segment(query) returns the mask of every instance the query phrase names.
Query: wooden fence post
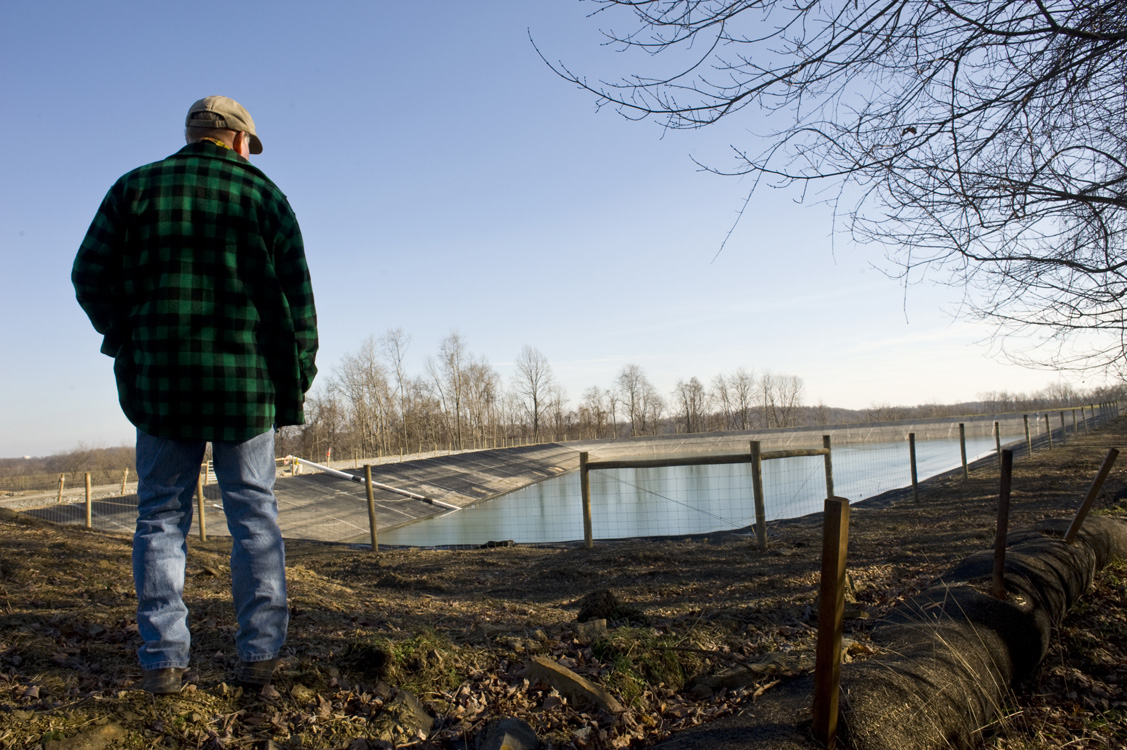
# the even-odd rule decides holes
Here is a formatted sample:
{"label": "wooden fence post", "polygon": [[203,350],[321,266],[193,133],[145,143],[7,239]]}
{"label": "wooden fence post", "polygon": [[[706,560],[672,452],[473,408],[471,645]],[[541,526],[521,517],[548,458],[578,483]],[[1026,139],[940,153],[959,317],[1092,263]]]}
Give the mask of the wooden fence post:
{"label": "wooden fence post", "polygon": [[825,501],[823,540],[813,703],[813,735],[823,746],[832,750],[836,742],[840,687],[841,644],[843,627],[845,583],[849,525],[849,501],[843,498],[831,497]]}
{"label": "wooden fence post", "polygon": [[1044,416],[1046,427],[1048,446],[1049,450],[1053,450],[1053,442],[1052,429],[1050,419],[1048,412],[1045,412]]}
{"label": "wooden fence post", "polygon": [[767,541],[765,521],[765,502],[762,473],[761,441],[750,441],[750,448],[753,488],[756,522],[756,531],[758,546],[761,551],[767,551]]}
{"label": "wooden fence post", "polygon": [[1004,578],[1004,571],[1006,551],[1006,539],[1008,531],[1008,521],[1012,474],[1013,454],[1012,450],[1005,450],[1003,454],[1003,464],[1001,475],[997,517],[993,570],[991,588],[991,595],[998,599],[1005,599]]}
{"label": "wooden fence post", "polygon": [[919,500],[918,479],[916,453],[916,437],[915,433],[909,433],[910,470],[913,496],[914,501],[918,504]]}
{"label": "wooden fence post", "polygon": [[1033,446],[1029,424],[1029,418],[1028,414],[1023,415],[1024,427],[1028,450],[1028,456],[1031,458],[1033,454]]}
{"label": "wooden fence post", "polygon": [[967,457],[965,434],[965,423],[959,423],[959,435],[961,458],[964,477],[965,480],[969,480],[969,471]]}
{"label": "wooden fence post", "polygon": [[999,468],[1002,466],[1002,461],[1001,450],[1002,452],[1000,437],[1000,425],[998,421],[994,421],[994,433],[996,448],[996,452]]}
{"label": "wooden fence post", "polygon": [[1074,541],[1094,501],[1117,458],[1119,451],[1115,448],[1111,448],[1099,470],[1077,512],[1065,536],[1065,541],[1070,543]]}
{"label": "wooden fence post", "polygon": [[92,499],[91,476],[89,472],[85,472],[85,524],[88,529],[92,528]]}
{"label": "wooden fence post", "polygon": [[378,553],[377,524],[371,470],[371,465],[366,463],[364,472],[366,488],[368,513],[370,532],[371,548],[374,553]]}
{"label": "wooden fence post", "polygon": [[126,491],[126,487],[128,479],[129,469],[125,467],[123,474],[121,489],[120,493],[123,497]]}
{"label": "wooden fence post", "polygon": [[57,503],[61,503],[62,501],[65,482],[65,474],[60,474],[58,488],[58,492]]}
{"label": "wooden fence post", "polygon": [[593,532],[590,491],[589,472],[587,465],[589,456],[588,452],[580,452],[580,473],[581,497],[585,547],[589,549],[593,548]]}
{"label": "wooden fence post", "polygon": [[831,435],[823,435],[823,447],[827,452],[824,458],[824,462],[826,481],[826,497],[834,497],[833,473],[832,466],[831,439]]}
{"label": "wooden fence post", "polygon": [[199,534],[201,541],[206,541],[206,522],[204,496],[203,488],[204,486],[204,480],[206,476],[207,464],[205,463],[203,469],[205,470],[199,474],[197,478],[197,502],[198,512]]}
{"label": "wooden fence post", "polygon": [[1061,428],[1061,445],[1067,445],[1067,439],[1065,419],[1065,414],[1062,409],[1059,413]]}

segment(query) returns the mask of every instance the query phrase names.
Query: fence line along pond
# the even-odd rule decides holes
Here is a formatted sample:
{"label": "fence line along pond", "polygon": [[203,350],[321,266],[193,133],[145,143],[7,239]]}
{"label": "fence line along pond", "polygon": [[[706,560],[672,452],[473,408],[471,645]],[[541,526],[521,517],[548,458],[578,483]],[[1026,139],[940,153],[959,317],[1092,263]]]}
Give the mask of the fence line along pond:
{"label": "fence line along pond", "polygon": [[[609,469],[590,471],[591,519],[593,537],[603,539],[696,534],[749,527],[755,520],[751,465],[735,464]],[[547,543],[583,540],[585,534],[579,472],[571,472],[451,513],[379,533],[380,544],[420,546],[471,546],[506,540],[522,543]],[[856,502],[911,483],[907,444],[899,441],[848,445],[832,448],[834,493]],[[824,464],[820,457],[791,457],[763,462],[763,482],[767,521],[802,516],[819,510],[826,496]],[[916,442],[917,475],[922,479],[939,474],[962,464],[958,438]],[[992,437],[966,438],[968,461],[993,454],[996,444]]]}

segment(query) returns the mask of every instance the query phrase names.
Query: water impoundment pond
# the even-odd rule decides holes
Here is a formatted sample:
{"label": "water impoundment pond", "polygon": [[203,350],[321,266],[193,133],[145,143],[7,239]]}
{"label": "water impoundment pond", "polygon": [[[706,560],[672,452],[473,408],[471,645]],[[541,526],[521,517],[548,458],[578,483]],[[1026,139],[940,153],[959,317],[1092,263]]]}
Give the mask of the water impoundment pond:
{"label": "water impoundment pond", "polygon": [[[754,522],[754,502],[750,464],[740,464],[590,471],[593,537],[604,539],[695,534],[748,527]],[[379,533],[380,544],[420,546],[470,546],[505,540],[521,543],[547,543],[583,540],[584,533],[578,472],[571,472],[467,508]],[[856,502],[911,484],[909,445],[905,442],[846,444],[832,448],[834,494]],[[820,511],[826,496],[824,459],[820,456],[776,459],[762,462],[767,521],[796,517]],[[916,442],[917,473],[919,481],[962,465],[958,438]],[[995,443],[992,437],[966,438],[967,461],[995,453]]]}

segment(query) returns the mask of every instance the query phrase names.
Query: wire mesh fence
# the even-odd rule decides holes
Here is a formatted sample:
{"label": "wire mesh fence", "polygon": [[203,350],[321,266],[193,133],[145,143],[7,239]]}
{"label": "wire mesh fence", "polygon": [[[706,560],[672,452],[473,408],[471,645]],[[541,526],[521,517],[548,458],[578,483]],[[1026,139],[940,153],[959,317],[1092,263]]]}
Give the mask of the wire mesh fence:
{"label": "wire mesh fence", "polygon": [[[405,495],[375,489],[371,503],[379,544],[442,547],[480,546],[491,543],[551,544],[583,540],[586,532],[578,466],[579,451],[589,451],[593,461],[748,454],[754,439],[765,453],[822,448],[824,434],[831,443],[833,493],[856,503],[912,484],[909,437],[914,434],[917,477],[921,480],[962,466],[964,449],[967,462],[995,455],[998,446],[1014,448],[1018,453],[1047,449],[1050,440],[1063,441],[1118,414],[1112,407],[1073,414],[1069,410],[1033,415],[1008,415],[768,432],[646,438],[473,452],[372,468],[378,483],[411,491]],[[590,472],[590,528],[594,540],[751,531],[756,517],[751,464],[745,463],[594,470]],[[276,489],[280,521],[286,538],[370,545],[369,503],[364,483],[326,474],[306,473],[291,478],[292,464],[282,464]],[[820,455],[769,459],[762,462],[763,500],[767,522],[820,512],[827,493],[825,462]],[[92,494],[89,504],[72,496],[61,502],[44,496],[22,511],[56,523],[89,525],[113,532],[132,533],[137,498],[107,486]],[[194,505],[193,534],[199,534],[201,511],[208,536],[227,535],[219,486],[208,482]],[[106,479],[121,483],[120,474]]]}
{"label": "wire mesh fence", "polygon": [[69,488],[82,487],[87,473],[91,475],[91,480],[94,485],[103,485],[120,484],[127,481],[132,472],[128,470],[118,469],[90,471],[71,471],[59,473],[6,476],[0,476],[0,494],[24,492],[44,492],[57,491],[61,484],[65,492]]}

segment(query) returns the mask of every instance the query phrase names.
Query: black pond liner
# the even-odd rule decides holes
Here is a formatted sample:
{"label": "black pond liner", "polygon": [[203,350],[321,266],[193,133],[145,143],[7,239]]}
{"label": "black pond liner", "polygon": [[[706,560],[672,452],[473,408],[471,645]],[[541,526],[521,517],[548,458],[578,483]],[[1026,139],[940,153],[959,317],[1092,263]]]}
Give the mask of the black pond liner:
{"label": "black pond liner", "polygon": [[[1005,581],[1007,599],[1003,602],[988,595],[993,561],[992,553],[975,554],[948,572],[937,584],[895,608],[872,632],[872,645],[881,652],[865,661],[843,665],[838,747],[856,750],[944,750],[979,747],[988,728],[1000,718],[1013,683],[1032,674],[1047,652],[1052,630],[1089,587],[1096,572],[1114,559],[1127,557],[1127,522],[1104,516],[1088,516],[1075,544],[1064,543],[1068,520],[1048,520],[1008,536]],[[737,714],[680,733],[655,746],[663,750],[769,748],[781,750],[820,748],[810,735],[813,677],[809,675],[781,684]]]}

